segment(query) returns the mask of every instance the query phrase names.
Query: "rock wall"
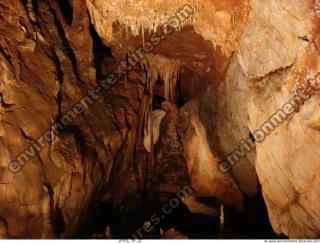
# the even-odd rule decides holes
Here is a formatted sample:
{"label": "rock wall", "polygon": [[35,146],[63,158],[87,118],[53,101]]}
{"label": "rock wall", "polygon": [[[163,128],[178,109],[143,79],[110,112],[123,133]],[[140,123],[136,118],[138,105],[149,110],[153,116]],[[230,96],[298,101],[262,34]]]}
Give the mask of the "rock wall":
{"label": "rock wall", "polygon": [[[260,1],[252,0],[247,2],[226,1],[184,1],[180,6],[187,3],[196,6],[197,13],[188,23],[193,27],[193,31],[212,43],[214,55],[220,61],[212,63],[211,68],[215,70],[226,66],[219,76],[209,75],[207,84],[204,77],[198,85],[205,85],[207,91],[195,101],[199,104],[200,121],[204,124],[211,151],[219,157],[221,161],[238,146],[241,140],[250,137],[257,145],[233,167],[230,174],[244,194],[253,196],[257,193],[258,179],[267,205],[271,224],[278,234],[283,233],[291,238],[302,237],[315,237],[319,236],[317,183],[315,174],[318,169],[316,156],[317,136],[317,111],[318,99],[316,94],[294,115],[287,120],[262,142],[258,143],[252,134],[287,100],[290,99],[295,84],[305,84],[305,78],[308,72],[318,73],[318,29],[319,5],[318,1]],[[156,30],[148,24],[156,22],[151,26],[159,26],[158,20],[170,15],[178,4],[165,5],[163,1],[131,1],[126,5],[119,4],[113,5],[108,2],[88,1],[89,10],[93,17],[94,24],[98,26],[105,13],[111,13],[110,24],[118,20],[119,25],[131,29],[134,35],[140,35],[146,30]],[[114,43],[119,40],[118,35],[100,25],[97,30],[107,43]],[[181,49],[178,44],[169,46],[173,53]],[[174,59],[159,47],[157,52]],[[184,58],[182,64],[186,63],[191,59]],[[218,90],[214,87],[223,81]],[[181,40],[187,42],[180,34]],[[192,81],[187,82],[192,86]],[[144,11],[143,15],[138,13]]]}
{"label": "rock wall", "polygon": [[[231,124],[238,123],[233,127],[245,133],[248,127],[252,134],[258,129],[291,98],[296,87],[305,87],[310,73],[319,73],[316,26],[316,12],[304,1],[272,1],[268,2],[252,1],[250,16],[242,37],[239,42],[240,48],[234,61],[236,67],[235,72],[230,73],[231,79],[227,79],[220,89],[223,95],[226,91],[230,94],[240,94],[231,99],[238,101],[229,105],[232,116]],[[255,161],[249,158],[255,165],[265,201],[268,209],[270,221],[274,229],[278,234],[283,233],[291,238],[319,238],[319,212],[317,190],[317,178],[314,173],[320,168],[316,158],[317,134],[316,128],[311,125],[317,118],[318,95],[316,91],[311,98],[305,102],[296,113],[277,126],[273,132],[262,141],[256,143],[256,157]],[[245,96],[240,95],[245,90]]]}
{"label": "rock wall", "polygon": [[[148,1],[134,0],[108,1],[96,0],[62,1],[48,0],[0,1],[0,238],[65,238],[74,235],[97,202],[109,195],[114,205],[121,205],[125,198],[132,196],[138,203],[148,181],[148,163],[153,146],[148,145],[149,151],[144,148],[144,136],[153,139],[145,130],[150,125],[154,91],[174,103],[179,92],[184,103],[171,114],[177,127],[172,136],[165,131],[159,134],[161,160],[166,146],[172,138],[176,144],[181,172],[195,189],[195,196],[218,198],[223,204],[244,210],[246,203],[245,198],[254,198],[259,192],[260,185],[273,228],[278,235],[282,233],[291,238],[319,238],[320,226],[319,188],[317,150],[319,139],[319,95],[316,91],[296,112],[280,124],[261,142],[256,132],[294,93],[297,86],[302,93],[309,77],[315,79],[319,73],[319,33],[320,3],[316,0],[229,1],[213,0],[209,1],[199,0]],[[150,38],[154,32],[161,30],[161,24],[186,4],[193,6],[194,14],[173,33],[160,43],[133,68],[128,71],[106,92],[95,92],[101,78],[122,63],[140,45]],[[221,169],[220,164],[247,137],[255,144],[226,174]],[[7,166],[18,157],[24,164],[18,168]],[[165,118],[166,123],[158,126],[174,128],[169,118]],[[163,82],[163,90],[159,87],[158,80]],[[167,171],[171,179],[172,167]],[[158,172],[164,169],[157,164]],[[134,210],[135,205],[126,205]],[[165,162],[170,167],[170,159]]]}
{"label": "rock wall", "polygon": [[[56,1],[1,1],[0,6],[1,17],[0,90],[1,103],[0,142],[0,202],[1,234],[11,238],[44,238],[69,237],[77,233],[90,211],[108,190],[113,195],[115,204],[121,202],[127,191],[132,160],[135,147],[138,124],[136,113],[142,109],[137,101],[142,95],[144,87],[136,83],[132,87],[129,92],[123,88],[123,83],[107,95],[99,95],[92,89],[98,86],[95,62],[96,57],[90,27],[90,22],[85,1],[71,2],[72,13],[64,13]],[[20,159],[23,163],[13,174],[8,168],[9,162],[17,159],[27,150]],[[74,104],[78,104],[78,114],[74,113]],[[112,63],[106,67],[111,68]],[[41,136],[46,134],[45,139]]]}

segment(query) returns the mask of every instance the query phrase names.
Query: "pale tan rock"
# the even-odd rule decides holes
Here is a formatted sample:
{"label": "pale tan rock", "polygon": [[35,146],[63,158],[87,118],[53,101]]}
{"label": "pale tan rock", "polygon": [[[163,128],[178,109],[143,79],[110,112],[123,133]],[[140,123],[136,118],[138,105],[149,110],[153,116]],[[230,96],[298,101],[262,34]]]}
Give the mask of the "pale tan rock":
{"label": "pale tan rock", "polygon": [[[217,91],[213,86],[209,86],[204,94],[199,98],[200,118],[207,131],[207,138],[211,149],[215,151],[219,160],[219,164],[226,160],[231,152],[238,148],[241,144],[241,140],[247,140],[250,136],[250,131],[248,125],[248,118],[247,105],[250,92],[248,81],[243,74],[240,65],[234,56],[227,73],[226,79],[220,86]],[[259,182],[255,170],[255,157],[256,159],[255,147],[249,153],[245,153],[243,157],[238,156],[239,160],[232,168],[229,173],[237,183],[237,184],[242,191],[253,198],[257,193]]]}
{"label": "pale tan rock", "polygon": [[207,138],[207,132],[205,127],[199,118],[199,104],[196,102],[190,102],[181,110],[183,123],[180,129],[182,130],[182,140],[185,156],[187,163],[191,184],[195,191],[195,195],[202,197],[213,197],[217,198],[222,202],[232,207],[242,209],[244,202],[242,193],[230,175],[222,172],[219,168],[219,160],[215,151],[210,148]]}
{"label": "pale tan rock", "polygon": [[[318,93],[308,100],[300,108],[299,112],[288,118],[278,125],[274,131],[261,143],[257,143],[257,152],[256,167],[266,204],[268,208],[271,222],[276,232],[285,234],[292,238],[315,238],[319,236],[319,209],[317,202],[319,199],[317,191],[317,187],[318,183],[316,174],[319,169],[317,146],[319,140],[317,129],[312,124],[317,117],[319,102]],[[264,88],[258,93],[256,93],[252,96],[248,105],[250,122],[250,129],[253,131],[258,128],[291,97],[295,85],[300,83],[302,84],[306,82],[306,75],[312,68],[312,61],[317,54],[313,45],[306,42],[301,41],[300,46],[299,58],[294,66],[280,72],[271,75],[260,81]]]}
{"label": "pale tan rock", "polygon": [[[145,126],[144,135],[144,145],[145,149],[149,152],[151,151],[151,146],[152,146],[157,143],[159,137],[160,127],[161,120],[162,120],[166,113],[165,111],[159,109],[151,112],[152,113],[148,115],[148,122],[146,128]],[[152,123],[152,128],[151,126]],[[152,122],[151,120],[152,118]]]}
{"label": "pale tan rock", "polygon": [[191,24],[195,29],[195,31],[204,37],[205,39],[213,42],[214,46],[221,46],[226,53],[230,54],[234,48],[234,44],[241,31],[240,29],[245,21],[248,9],[248,1],[238,1],[236,0],[225,2],[220,1],[186,0],[181,1],[175,0],[168,4],[165,0],[149,1],[141,1],[137,0],[125,1],[125,0],[115,3],[111,1],[91,0],[87,0],[87,4],[90,14],[99,34],[107,44],[111,42],[113,37],[113,25],[117,22],[127,30],[128,35],[133,34],[138,35],[143,31],[155,30],[171,17],[175,15],[176,11],[189,5],[194,9],[195,14],[187,24]]}
{"label": "pale tan rock", "polygon": [[292,65],[297,55],[299,41],[299,37],[310,39],[312,34],[311,31],[311,20],[308,14],[309,10],[308,1],[296,1],[292,0],[280,1],[265,1],[253,0],[249,3],[252,9],[242,36],[239,42],[239,48],[237,52],[237,57],[245,75],[251,78],[259,78],[263,77],[269,73]]}

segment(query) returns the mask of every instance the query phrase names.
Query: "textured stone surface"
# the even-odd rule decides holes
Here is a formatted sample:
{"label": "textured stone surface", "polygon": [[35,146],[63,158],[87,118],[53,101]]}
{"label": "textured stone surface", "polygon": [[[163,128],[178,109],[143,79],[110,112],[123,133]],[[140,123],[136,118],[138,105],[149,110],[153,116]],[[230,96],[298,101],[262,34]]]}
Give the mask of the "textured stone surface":
{"label": "textured stone surface", "polygon": [[[66,23],[58,5],[55,1],[39,1],[36,5],[32,5],[30,0],[25,6],[23,1],[1,1],[0,8],[1,16],[0,91],[1,108],[0,119],[0,208],[1,236],[6,235],[13,238],[44,238],[69,237],[75,234],[90,211],[103,195],[108,182],[114,183],[112,194],[116,203],[120,203],[126,193],[130,170],[129,157],[134,152],[138,124],[133,114],[139,111],[139,105],[136,101],[144,88],[137,83],[129,90],[133,92],[123,92],[124,88],[115,89],[113,93],[99,99],[69,125],[65,127],[59,136],[51,134],[52,142],[28,161],[19,173],[13,174],[8,171],[8,163],[23,151],[43,133],[52,127],[53,123],[86,95],[88,90],[97,85],[95,73],[93,48],[85,2],[77,0],[73,9],[73,25]],[[132,134],[128,123],[134,131]],[[117,155],[118,163],[114,160]]]}
{"label": "textured stone surface", "polygon": [[[155,172],[159,174],[151,182],[158,192],[173,193],[182,184],[190,182],[195,190],[195,196],[215,197],[228,206],[243,209],[246,203],[244,199],[256,197],[260,185],[274,231],[292,238],[320,237],[319,179],[319,95],[316,94],[305,103],[296,114],[288,119],[235,165],[229,173],[219,172],[219,162],[239,146],[239,141],[248,137],[291,97],[294,87],[305,85],[307,76],[319,73],[320,22],[319,1],[303,0],[242,1],[200,0],[147,1],[139,0],[104,1],[100,0],[60,1],[61,5],[56,1],[0,1],[0,208],[0,238],[61,238],[73,236],[94,207],[104,196],[116,206],[123,205],[124,199],[132,196],[134,203],[125,206],[133,210],[137,207],[142,193],[150,181],[150,151],[154,151],[156,156]],[[177,31],[166,38],[134,68],[57,136],[53,132],[53,124],[99,82],[97,78],[110,72],[132,51],[149,38],[152,32],[160,30],[161,24],[186,3],[194,6],[195,14]],[[8,163],[37,140],[48,128],[51,141],[42,151],[34,151],[35,155],[23,168],[21,172],[14,174],[8,171]],[[168,112],[155,128],[155,138],[160,128],[158,142],[154,145],[150,145],[152,135],[148,131],[154,98],[153,94],[160,95],[173,104],[180,98],[182,108],[167,104],[162,108]],[[158,185],[165,178],[174,183]]]}
{"label": "textured stone surface", "polygon": [[[318,121],[319,94],[314,94],[300,109],[298,113],[291,117],[283,123],[261,143],[256,145],[257,150],[256,167],[260,182],[262,186],[263,193],[269,212],[271,222],[276,232],[282,232],[292,238],[301,238],[306,237],[315,238],[319,238],[319,209],[318,205],[319,199],[317,185],[318,185],[316,173],[319,169],[317,143],[318,145],[318,134],[317,125]],[[317,52],[312,43],[301,41],[301,47],[298,60],[293,66],[283,71],[270,75],[262,80],[263,89],[258,93],[254,93],[248,104],[249,109],[250,128],[254,130],[258,128],[263,122],[286,102],[294,86],[298,84],[305,84],[307,73],[314,68],[318,73],[317,64]]]}
{"label": "textured stone surface", "polygon": [[[305,1],[275,1],[265,6],[257,1],[252,1],[252,14],[240,43],[242,57],[238,55],[238,60],[243,72],[247,77],[246,81],[249,85],[247,108],[249,129],[252,133],[257,129],[290,98],[295,86],[305,84],[306,77],[311,70],[315,73],[319,73],[318,64],[318,52],[312,41],[314,37],[311,26],[312,12]],[[317,146],[317,130],[310,123],[314,124],[317,119],[317,109],[319,102],[317,94],[302,106],[298,113],[291,117],[283,123],[261,143],[257,143],[256,152],[256,168],[266,204],[268,208],[271,224],[277,233],[283,233],[292,238],[319,237],[319,216],[317,180],[314,173],[319,170]],[[268,31],[264,32],[260,27],[258,34],[254,34],[256,30],[250,26],[258,21],[262,23],[267,20]],[[268,34],[261,39],[250,37],[254,35],[259,37]]]}
{"label": "textured stone surface", "polygon": [[184,148],[185,157],[187,161],[188,169],[192,187],[194,188],[196,195],[203,197],[214,197],[219,199],[223,203],[231,207],[242,209],[243,207],[243,197],[241,192],[232,178],[227,174],[220,171],[219,166],[219,159],[217,156],[216,151],[210,148],[208,140],[207,131],[204,125],[199,118],[199,109],[202,109],[197,102],[190,102],[185,105],[181,111],[183,113],[181,118],[182,122],[181,131],[182,129],[182,140]]}

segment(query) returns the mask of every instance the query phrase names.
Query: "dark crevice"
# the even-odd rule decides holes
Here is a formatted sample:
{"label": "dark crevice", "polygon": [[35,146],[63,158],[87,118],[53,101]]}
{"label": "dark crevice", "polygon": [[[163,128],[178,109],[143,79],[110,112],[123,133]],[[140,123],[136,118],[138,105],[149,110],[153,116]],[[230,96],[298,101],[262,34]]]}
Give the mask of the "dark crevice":
{"label": "dark crevice", "polygon": [[71,61],[75,76],[76,76],[77,80],[82,81],[79,75],[79,72],[75,55],[72,50],[66,37],[65,32],[62,25],[59,20],[54,9],[51,7],[49,3],[48,4],[50,7],[50,11],[54,18],[54,21],[57,28],[65,50],[67,54]]}
{"label": "dark crevice", "polygon": [[37,8],[38,4],[37,6],[37,1],[35,0],[31,0],[29,3],[27,0],[23,0],[25,1],[22,1],[22,3],[24,7],[27,14],[28,18],[32,24],[37,25],[37,19],[35,19],[37,15],[36,16],[35,8]]}
{"label": "dark crevice", "polygon": [[39,13],[38,3],[38,0],[32,0],[33,10],[33,11],[36,15],[37,16],[41,15]]}
{"label": "dark crevice", "polygon": [[58,106],[58,118],[59,120],[62,116],[62,92],[61,87],[58,93],[56,98]]}
{"label": "dark crevice", "polygon": [[23,129],[19,128],[22,135],[24,139],[29,140],[27,141],[32,141],[33,139],[26,134]]}
{"label": "dark crevice", "polygon": [[160,109],[161,109],[161,105],[163,101],[164,103],[165,99],[165,98],[155,94],[153,96],[153,101],[152,108],[153,110]]}
{"label": "dark crevice", "polygon": [[180,108],[184,106],[185,102],[184,98],[180,95],[179,95],[177,99],[177,107]]}
{"label": "dark crevice", "polygon": [[[142,231],[143,239],[154,239],[160,237],[160,228],[165,231],[172,228],[186,235],[191,239],[237,239],[241,238],[256,239],[273,238],[275,239],[284,238],[283,235],[279,236],[275,235],[269,223],[265,206],[261,204],[260,197],[252,201],[254,210],[248,214],[225,206],[224,210],[225,216],[225,224],[224,231],[220,231],[219,218],[212,216],[194,213],[190,212],[187,206],[180,202],[178,207],[169,214],[164,217],[155,224],[151,218],[152,215],[155,216],[163,215],[163,208],[164,204],[154,201],[145,201],[141,207],[133,211],[129,211],[125,210],[121,207],[116,207],[111,203],[107,203],[101,202],[96,208],[91,216],[90,220],[86,221],[79,235],[74,236],[74,238],[91,238],[94,234],[103,240],[105,234],[105,230],[108,225],[111,229],[111,233],[114,238],[131,238],[133,234],[137,234],[137,230],[143,226],[144,222],[151,221],[155,228],[149,232]],[[219,210],[220,204],[218,200],[214,198],[198,198],[198,201],[210,206],[215,207]]]}
{"label": "dark crevice", "polygon": [[[40,16],[39,7],[38,0],[32,0],[33,12],[34,13],[36,17]],[[36,23],[35,22],[36,26],[40,25],[37,23]],[[37,17],[37,22],[39,21]]]}
{"label": "dark crevice", "polygon": [[74,125],[69,125],[64,128],[63,133],[72,134],[75,138],[77,142],[80,146],[80,149],[82,153],[85,152],[86,148],[87,148],[86,143],[86,142],[82,133],[79,127]]}
{"label": "dark crevice", "polygon": [[6,60],[14,70],[15,70],[14,66],[11,61],[11,57],[10,54],[7,53],[4,48],[0,45],[0,52],[4,57]]}
{"label": "dark crevice", "polygon": [[53,217],[53,224],[52,222],[54,232],[57,234],[63,233],[67,228],[66,224],[64,219],[62,210],[58,207],[56,207],[54,213],[55,211],[55,217]]}
{"label": "dark crevice", "polygon": [[[8,224],[6,219],[2,217],[0,217],[0,226],[2,223],[2,228],[3,226],[6,232],[6,236],[9,238],[7,239],[11,239],[10,235],[8,233],[9,229]],[[0,185],[3,184],[1,185],[6,185],[6,183],[0,183]],[[2,233],[4,233],[3,231]]]}
{"label": "dark crevice", "polygon": [[164,81],[158,76],[157,81],[156,79],[155,85],[159,85],[163,86],[164,85]]}
{"label": "dark crevice", "polygon": [[[45,186],[50,197],[50,217],[52,221],[53,222],[57,222],[61,220],[57,219],[59,220],[56,219],[57,217],[54,210],[54,191],[51,185],[47,182],[43,182],[44,186]],[[59,232],[59,225],[57,225],[53,224],[53,230],[55,234],[58,234],[62,232]],[[60,216],[59,214],[58,216]]]}
{"label": "dark crevice", "polygon": [[252,133],[250,131],[249,137],[252,142],[255,143],[256,141]]}
{"label": "dark crevice", "polygon": [[54,50],[52,50],[53,56],[54,61],[56,65],[56,69],[57,73],[56,75],[59,82],[60,88],[57,94],[56,98],[58,109],[58,119],[60,119],[62,115],[61,106],[62,108],[62,89],[61,87],[63,83],[64,75],[63,70],[62,72],[61,64],[57,55]]}
{"label": "dark crevice", "polygon": [[246,203],[245,206],[246,217],[251,221],[252,226],[249,226],[259,231],[264,232],[265,236],[268,236],[277,239],[285,239],[285,236],[283,234],[279,235],[275,234],[270,223],[268,215],[268,211],[264,200],[262,194],[261,186],[259,184],[257,192],[257,195],[253,197],[249,197],[248,195],[244,194]]}
{"label": "dark crevice", "polygon": [[73,9],[69,2],[69,0],[55,0],[58,2],[61,12],[63,15],[65,22],[69,25],[71,25],[73,21]]}
{"label": "dark crevice", "polygon": [[114,58],[112,55],[111,48],[108,47],[104,45],[100,37],[96,31],[93,25],[90,26],[90,31],[93,42],[93,47],[94,63],[96,70],[96,74],[97,80],[101,80],[103,77],[104,79],[103,74],[101,68],[101,64],[103,60],[104,57],[110,58],[110,59],[114,60]]}
{"label": "dark crevice", "polygon": [[177,97],[176,104],[178,108],[181,108],[185,103],[185,101],[182,95],[182,90],[180,78],[177,82]]}

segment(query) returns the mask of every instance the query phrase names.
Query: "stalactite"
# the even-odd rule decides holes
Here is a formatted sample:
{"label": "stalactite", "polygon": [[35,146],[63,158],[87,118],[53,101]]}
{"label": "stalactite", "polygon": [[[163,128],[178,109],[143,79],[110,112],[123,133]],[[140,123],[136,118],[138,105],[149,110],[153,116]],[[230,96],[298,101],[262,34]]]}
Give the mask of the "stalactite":
{"label": "stalactite", "polygon": [[[139,36],[142,28],[142,37],[144,41],[144,31],[150,31],[157,32],[158,27],[164,24],[173,16],[177,15],[177,9],[173,9],[170,11],[159,10],[155,11],[149,5],[142,5],[146,3],[143,3],[135,1],[131,3],[121,1],[116,4],[110,2],[109,4],[105,5],[105,8],[101,17],[95,17],[101,19],[102,17],[105,24],[103,28],[109,28],[106,26],[113,26],[114,24],[118,24],[124,28],[129,28],[128,34],[135,36]],[[99,13],[95,7],[95,3],[91,0],[87,0],[88,5],[93,7],[88,9],[93,12],[98,15]],[[107,33],[106,36],[108,36],[107,41],[112,41],[112,28],[107,29]],[[190,0],[185,0],[185,3],[179,3],[178,6],[184,6],[184,4],[190,4]],[[179,30],[189,22],[185,21],[178,26]],[[135,16],[131,15],[131,13],[136,11],[140,13]]]}
{"label": "stalactite", "polygon": [[[246,2],[238,6],[235,11],[241,12],[240,19],[235,27],[232,23],[232,17],[229,18],[229,13],[219,10],[216,4],[210,1],[196,0],[173,0],[169,5],[173,7],[164,7],[158,2],[133,1],[131,4],[123,0],[116,3],[110,2],[102,6],[105,8],[101,11],[97,8],[89,7],[90,15],[102,15],[99,17],[94,17],[100,20],[92,22],[103,22],[105,25],[97,27],[103,32],[108,32],[103,34],[107,42],[112,42],[112,28],[108,27],[114,24],[117,24],[123,28],[130,28],[129,34],[133,36],[139,36],[142,29],[155,32],[173,16],[181,18],[182,22],[178,25],[178,32],[185,26],[192,25],[195,32],[203,36],[204,39],[209,41],[226,56],[230,57],[235,50],[236,44],[238,39],[241,35],[243,27],[248,17],[249,7]],[[187,4],[193,8],[192,14],[185,20],[185,15],[178,11]],[[91,6],[98,5],[97,3],[91,0],[87,0]]]}
{"label": "stalactite", "polygon": [[224,230],[225,217],[224,212],[224,206],[222,203],[220,206],[220,222],[219,227],[220,233],[220,237],[223,238]]}
{"label": "stalactite", "polygon": [[169,59],[162,56],[150,54],[143,60],[145,68],[146,69],[150,78],[148,85],[153,88],[153,86],[158,78],[162,79],[164,83],[164,98],[171,103],[175,103],[176,99],[176,86],[178,79],[180,71],[180,65],[178,62]]}

